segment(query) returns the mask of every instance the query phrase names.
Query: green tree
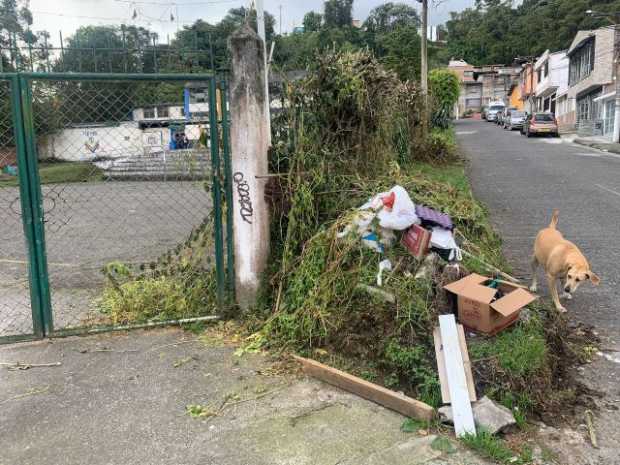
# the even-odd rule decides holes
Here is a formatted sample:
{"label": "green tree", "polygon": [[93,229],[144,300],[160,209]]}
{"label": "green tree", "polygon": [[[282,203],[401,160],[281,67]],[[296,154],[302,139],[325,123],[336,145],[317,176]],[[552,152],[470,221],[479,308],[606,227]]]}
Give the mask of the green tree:
{"label": "green tree", "polygon": [[548,49],[555,51],[568,48],[578,30],[594,29],[609,24],[609,20],[602,17],[594,17],[584,14],[589,9],[607,13],[620,11],[620,0],[525,0],[515,8],[510,0],[477,0],[475,7],[451,14],[451,19],[446,23],[448,56],[462,58],[475,65],[490,64],[509,64],[518,56],[536,56]]}
{"label": "green tree", "polygon": [[383,65],[389,69],[395,71],[402,80],[414,80],[419,78],[421,62],[420,37],[415,26],[407,26],[395,29],[378,36],[377,41],[376,53]]}
{"label": "green tree", "polygon": [[153,39],[157,40],[157,35],[145,28],[121,25],[122,26],[84,26],[77,29],[75,33],[66,39],[64,52],[57,61],[54,67],[55,71],[90,72],[155,72],[155,65],[153,55]]}
{"label": "green tree", "polygon": [[[198,20],[190,26],[186,26],[178,32],[172,44],[173,48],[177,49],[183,57],[182,62],[190,63],[193,71],[210,69],[210,60],[209,49],[213,48],[213,57],[216,68],[227,68],[229,63],[229,56],[227,48],[228,39],[236,29],[240,27],[247,19],[256,30],[256,11],[243,7],[231,9],[223,19],[217,24],[211,24],[202,20]],[[267,43],[271,43],[275,38],[275,18],[269,12],[265,12],[265,27]],[[204,53],[195,53],[191,55],[182,50],[204,50]]]}
{"label": "green tree", "polygon": [[458,100],[460,89],[459,77],[454,73],[446,69],[434,69],[429,74],[429,89],[432,100],[432,107],[431,124],[436,127],[446,128],[450,122],[450,117],[453,108]]}
{"label": "green tree", "polygon": [[412,7],[404,3],[396,3],[388,2],[373,9],[370,13],[364,24],[367,31],[373,33],[384,33],[389,32],[401,27],[412,27],[417,28],[420,24],[420,19],[416,10]]}
{"label": "green tree", "polygon": [[322,23],[323,18],[321,14],[311,11],[304,15],[303,22],[304,32],[315,32],[320,30]]}
{"label": "green tree", "polygon": [[28,6],[28,0],[0,0],[0,58],[3,71],[13,71],[18,64],[20,69],[40,69],[41,63],[49,58],[49,44],[45,41],[50,37],[46,31],[36,33],[30,30],[33,23],[33,16]]}
{"label": "green tree", "polygon": [[324,23],[327,28],[332,28],[347,27],[351,26],[353,18],[352,16],[353,0],[326,0],[324,4]]}

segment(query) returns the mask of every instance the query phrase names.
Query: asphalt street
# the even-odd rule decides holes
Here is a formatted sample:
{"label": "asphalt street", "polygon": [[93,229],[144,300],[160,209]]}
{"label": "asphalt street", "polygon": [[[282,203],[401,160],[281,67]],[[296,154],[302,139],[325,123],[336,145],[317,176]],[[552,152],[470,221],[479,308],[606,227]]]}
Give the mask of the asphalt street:
{"label": "asphalt street", "polygon": [[[571,301],[564,302],[569,317],[594,326],[603,339],[601,346],[606,348],[584,372],[584,377],[606,393],[605,406],[599,414],[599,424],[606,442],[600,451],[601,463],[618,463],[620,417],[617,411],[620,394],[617,383],[620,367],[620,321],[618,317],[618,284],[620,277],[620,246],[617,241],[620,222],[620,156],[581,146],[559,138],[527,138],[518,132],[505,131],[496,125],[482,121],[465,120],[456,123],[457,141],[470,162],[469,170],[475,196],[488,207],[493,224],[503,236],[505,253],[517,276],[531,281],[530,261],[535,236],[540,229],[548,225],[554,208],[560,209],[559,228],[566,238],[576,243],[587,257],[593,270],[602,278],[599,288],[587,282],[580,287]],[[543,271],[539,270],[540,293],[548,299]]]}

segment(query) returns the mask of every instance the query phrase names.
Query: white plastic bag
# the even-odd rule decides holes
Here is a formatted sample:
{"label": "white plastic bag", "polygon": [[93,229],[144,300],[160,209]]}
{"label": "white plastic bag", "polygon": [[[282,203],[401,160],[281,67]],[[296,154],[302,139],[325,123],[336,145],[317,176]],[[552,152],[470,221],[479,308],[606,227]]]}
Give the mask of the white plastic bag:
{"label": "white plastic bag", "polygon": [[432,247],[436,247],[442,249],[450,250],[449,260],[453,260],[462,261],[462,256],[461,251],[456,242],[451,231],[440,227],[433,227],[430,243]]}
{"label": "white plastic bag", "polygon": [[396,185],[389,191],[378,194],[361,207],[360,210],[371,210],[378,211],[377,216],[379,220],[379,224],[382,228],[394,230],[404,230],[415,224],[419,224],[420,221],[415,211],[415,206],[406,190],[402,186]]}

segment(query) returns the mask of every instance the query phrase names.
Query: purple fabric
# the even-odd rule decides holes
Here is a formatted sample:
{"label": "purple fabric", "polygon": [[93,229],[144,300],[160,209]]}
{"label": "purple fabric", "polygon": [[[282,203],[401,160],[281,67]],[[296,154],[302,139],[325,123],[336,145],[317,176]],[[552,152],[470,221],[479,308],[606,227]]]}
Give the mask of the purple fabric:
{"label": "purple fabric", "polygon": [[419,218],[424,222],[428,222],[442,227],[446,229],[452,230],[454,226],[451,219],[449,215],[437,211],[429,207],[423,206],[416,203],[416,213]]}

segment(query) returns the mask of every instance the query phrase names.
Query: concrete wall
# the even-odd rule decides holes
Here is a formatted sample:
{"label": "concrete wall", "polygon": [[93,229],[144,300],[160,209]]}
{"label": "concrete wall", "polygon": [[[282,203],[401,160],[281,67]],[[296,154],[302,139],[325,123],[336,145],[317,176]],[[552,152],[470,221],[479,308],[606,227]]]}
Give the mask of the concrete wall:
{"label": "concrete wall", "polygon": [[[73,128],[67,128],[56,134],[40,137],[38,141],[38,153],[40,159],[53,158],[70,161],[88,161],[98,158],[115,158],[136,156],[145,153],[154,153],[170,149],[170,129],[166,127],[156,127],[140,129],[136,123],[126,122],[116,126],[104,126]],[[199,141],[201,130],[208,130],[208,124],[186,124],[185,133],[190,141]]]}
{"label": "concrete wall", "polygon": [[38,155],[40,159],[55,158],[70,161],[89,161],[100,157],[113,158],[140,155],[143,151],[143,132],[135,122],[122,123],[117,126],[106,126],[67,128],[56,134],[40,137],[38,141]]}

